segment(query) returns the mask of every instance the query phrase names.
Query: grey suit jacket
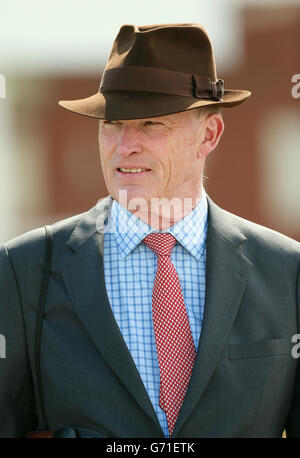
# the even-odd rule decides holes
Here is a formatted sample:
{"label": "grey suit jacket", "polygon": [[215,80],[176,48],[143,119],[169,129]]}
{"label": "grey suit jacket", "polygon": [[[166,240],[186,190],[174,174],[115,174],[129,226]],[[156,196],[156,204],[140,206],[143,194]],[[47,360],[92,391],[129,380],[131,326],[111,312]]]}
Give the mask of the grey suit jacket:
{"label": "grey suit jacket", "polygon": [[[196,360],[189,387],[172,437],[280,437],[285,427],[289,436],[300,437],[300,379],[298,359],[291,355],[292,337],[299,332],[300,283],[300,244],[283,235],[238,217],[220,208],[208,197],[207,270],[205,312]],[[104,437],[163,437],[162,431],[141,379],[113,316],[105,289],[102,255],[102,246],[105,221],[112,200],[109,196],[89,211],[54,224],[54,250],[41,341],[41,368],[47,418],[51,429],[72,425],[94,429]],[[0,248],[0,332],[6,338],[6,358],[0,358],[0,437],[24,436],[31,429],[43,429],[37,392],[36,371],[34,361],[34,332],[45,245],[44,228],[39,228],[12,240]]]}

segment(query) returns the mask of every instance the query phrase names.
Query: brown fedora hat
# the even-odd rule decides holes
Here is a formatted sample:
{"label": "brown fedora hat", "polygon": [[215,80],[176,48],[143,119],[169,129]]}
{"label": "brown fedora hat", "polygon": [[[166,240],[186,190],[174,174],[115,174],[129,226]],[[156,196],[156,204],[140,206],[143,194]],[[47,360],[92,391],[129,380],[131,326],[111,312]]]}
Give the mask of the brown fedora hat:
{"label": "brown fedora hat", "polygon": [[211,106],[230,107],[240,104],[250,96],[251,92],[243,90],[224,89],[224,81],[217,78],[214,55],[210,39],[206,31],[201,25],[194,23],[181,24],[164,24],[143,26],[127,25],[122,26],[114,42],[108,62],[103,72],[99,92],[84,99],[67,101],[58,101],[60,105],[69,110],[86,116],[110,120],[140,119],[165,115],[192,109],[203,106]]}

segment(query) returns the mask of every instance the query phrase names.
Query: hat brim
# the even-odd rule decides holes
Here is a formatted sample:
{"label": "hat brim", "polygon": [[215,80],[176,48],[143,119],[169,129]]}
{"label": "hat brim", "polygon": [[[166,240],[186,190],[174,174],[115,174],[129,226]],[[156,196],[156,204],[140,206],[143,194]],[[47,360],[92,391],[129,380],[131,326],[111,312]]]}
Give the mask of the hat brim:
{"label": "hat brim", "polygon": [[89,117],[107,120],[121,120],[138,119],[156,117],[184,111],[204,106],[234,107],[244,102],[252,93],[245,90],[224,90],[223,101],[219,101],[190,97],[186,97],[174,95],[145,92],[134,92],[118,91],[101,93],[99,92],[89,97],[83,99],[66,101],[65,100],[59,101],[59,105],[70,111]]}

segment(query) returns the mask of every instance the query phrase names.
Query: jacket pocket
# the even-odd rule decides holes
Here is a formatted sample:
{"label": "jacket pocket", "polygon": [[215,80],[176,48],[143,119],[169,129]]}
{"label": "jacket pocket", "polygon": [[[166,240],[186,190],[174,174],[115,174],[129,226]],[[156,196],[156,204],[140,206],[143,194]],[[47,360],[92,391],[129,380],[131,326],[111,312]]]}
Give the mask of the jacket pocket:
{"label": "jacket pocket", "polygon": [[291,350],[291,342],[287,339],[270,339],[272,340],[259,341],[251,343],[235,344],[229,344],[229,359],[232,360],[251,358],[266,357],[271,356],[282,355],[286,355],[290,354]]}

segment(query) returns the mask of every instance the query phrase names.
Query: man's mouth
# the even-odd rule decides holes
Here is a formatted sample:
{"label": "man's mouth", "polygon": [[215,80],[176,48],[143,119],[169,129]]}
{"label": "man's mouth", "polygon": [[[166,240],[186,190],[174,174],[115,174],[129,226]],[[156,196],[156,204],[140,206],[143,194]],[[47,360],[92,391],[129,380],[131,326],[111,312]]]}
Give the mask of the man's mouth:
{"label": "man's mouth", "polygon": [[142,168],[118,168],[117,170],[122,173],[135,173],[148,172],[152,169]]}

